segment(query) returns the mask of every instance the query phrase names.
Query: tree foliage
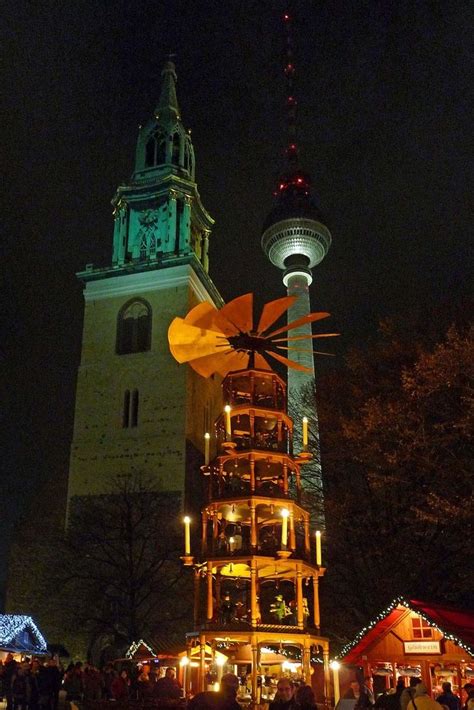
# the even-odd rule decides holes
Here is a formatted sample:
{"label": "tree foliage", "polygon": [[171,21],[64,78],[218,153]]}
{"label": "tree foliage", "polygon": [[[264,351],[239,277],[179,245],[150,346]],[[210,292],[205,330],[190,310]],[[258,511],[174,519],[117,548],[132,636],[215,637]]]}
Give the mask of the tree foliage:
{"label": "tree foliage", "polygon": [[474,349],[472,329],[461,332],[451,326],[443,340],[436,345],[421,343],[396,327],[392,321],[381,325],[379,341],[364,349],[350,352],[343,369],[328,376],[318,386],[318,395],[326,508],[328,571],[323,588],[324,619],[337,638],[344,639],[398,594],[468,604],[474,584],[472,568],[468,560],[473,523],[472,468],[471,462]]}
{"label": "tree foliage", "polygon": [[67,534],[63,549],[63,563],[59,574],[63,593],[69,606],[68,617],[87,628],[92,648],[94,641],[108,639],[111,645],[120,649],[141,638],[153,638],[157,633],[175,631],[184,620],[189,622],[189,601],[193,597],[182,589],[188,583],[179,559],[181,538],[179,519],[180,497],[155,491],[151,482],[138,475],[115,477],[113,495],[91,496],[73,500]]}

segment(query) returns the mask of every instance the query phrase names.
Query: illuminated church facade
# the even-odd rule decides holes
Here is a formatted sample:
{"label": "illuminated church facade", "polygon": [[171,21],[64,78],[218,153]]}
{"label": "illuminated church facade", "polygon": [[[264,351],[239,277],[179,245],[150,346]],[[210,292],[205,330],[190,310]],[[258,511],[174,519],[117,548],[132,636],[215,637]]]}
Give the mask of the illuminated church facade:
{"label": "illuminated church facade", "polygon": [[208,274],[208,247],[213,220],[202,205],[195,180],[195,160],[190,135],[183,126],[176,94],[176,76],[173,62],[167,62],[163,70],[161,94],[154,116],[139,130],[134,171],[129,182],[119,186],[113,199],[114,227],[112,264],[104,268],[88,267],[77,276],[84,282],[85,308],[81,358],[77,382],[76,402],[68,488],[68,508],[76,497],[113,493],[113,477],[136,471],[157,490],[182,494],[187,489],[186,472],[190,475],[199,461],[206,431],[214,417],[221,398],[219,383],[214,380],[204,381],[191,371],[178,368],[168,352],[166,333],[172,318],[204,300],[218,306],[223,302]]}

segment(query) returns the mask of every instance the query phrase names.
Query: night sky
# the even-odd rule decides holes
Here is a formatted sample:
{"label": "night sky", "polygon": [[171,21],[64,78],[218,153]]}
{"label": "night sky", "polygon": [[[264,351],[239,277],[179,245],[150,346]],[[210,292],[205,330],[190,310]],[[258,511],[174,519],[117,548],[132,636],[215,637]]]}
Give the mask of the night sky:
{"label": "night sky", "polygon": [[[132,174],[137,127],[151,116],[158,99],[162,64],[169,51],[176,54],[179,99],[184,123],[192,132],[197,164],[196,176],[203,203],[216,221],[211,243],[211,276],[226,300],[252,289],[264,301],[283,295],[281,273],[267,262],[260,248],[261,224],[269,210],[284,143],[283,3],[266,0],[173,1],[120,0],[6,1],[3,7],[3,152],[1,293],[2,421],[0,548],[0,588],[14,523],[26,514],[42,484],[51,476],[65,479],[71,435],[75,377],[79,359],[82,321],[82,289],[74,274],[88,263],[105,266],[111,260],[112,216],[110,201],[118,184]],[[312,174],[315,190],[333,235],[333,244],[324,262],[314,270],[313,307],[333,312],[332,325],[344,334],[334,346],[340,359],[350,344],[364,343],[382,315],[405,313],[446,301],[461,302],[468,294],[472,177],[472,155],[468,153],[472,99],[472,4],[467,2],[368,1],[294,2],[299,138],[303,166]]]}

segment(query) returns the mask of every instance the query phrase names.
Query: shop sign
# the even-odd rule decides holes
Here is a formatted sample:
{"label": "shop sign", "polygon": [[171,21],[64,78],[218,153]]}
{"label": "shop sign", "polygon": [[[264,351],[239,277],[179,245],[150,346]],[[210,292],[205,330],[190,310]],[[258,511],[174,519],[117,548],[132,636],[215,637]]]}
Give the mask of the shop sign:
{"label": "shop sign", "polygon": [[404,641],[404,652],[407,654],[441,654],[440,640],[424,640],[420,641]]}

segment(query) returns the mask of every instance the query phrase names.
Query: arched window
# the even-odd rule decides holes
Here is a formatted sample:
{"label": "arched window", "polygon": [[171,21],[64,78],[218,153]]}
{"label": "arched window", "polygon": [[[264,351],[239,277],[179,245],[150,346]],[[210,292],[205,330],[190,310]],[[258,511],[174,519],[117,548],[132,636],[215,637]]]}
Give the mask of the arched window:
{"label": "arched window", "polygon": [[117,333],[116,351],[119,355],[142,352],[150,350],[151,344],[151,336],[152,314],[150,305],[145,301],[141,299],[136,299],[124,305],[118,314]]}

